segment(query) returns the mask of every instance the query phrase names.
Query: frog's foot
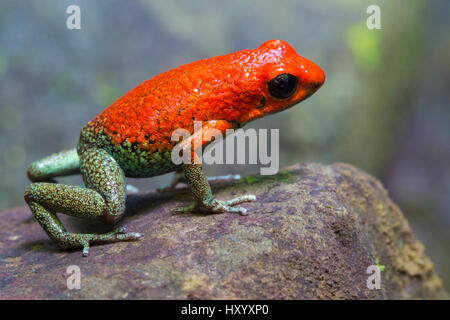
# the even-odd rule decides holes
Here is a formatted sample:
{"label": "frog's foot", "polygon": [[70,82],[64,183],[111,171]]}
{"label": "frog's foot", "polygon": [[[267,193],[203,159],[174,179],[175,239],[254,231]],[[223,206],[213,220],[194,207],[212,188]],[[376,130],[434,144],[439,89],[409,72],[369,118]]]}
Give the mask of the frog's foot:
{"label": "frog's foot", "polygon": [[251,202],[256,200],[256,195],[246,195],[227,200],[220,200],[214,199],[208,202],[200,204],[194,204],[190,206],[184,208],[176,209],[175,212],[191,212],[197,210],[202,212],[211,214],[226,213],[237,213],[241,215],[247,215],[247,209],[240,207],[232,207],[235,205],[240,204],[246,202]]}
{"label": "frog's foot", "polygon": [[89,249],[91,244],[102,244],[118,242],[125,241],[131,241],[139,239],[143,237],[143,235],[139,233],[133,232],[127,232],[126,227],[120,227],[110,232],[102,234],[76,234],[66,233],[62,238],[57,240],[58,245],[64,249],[73,248],[83,248],[82,251],[83,256],[89,256]]}

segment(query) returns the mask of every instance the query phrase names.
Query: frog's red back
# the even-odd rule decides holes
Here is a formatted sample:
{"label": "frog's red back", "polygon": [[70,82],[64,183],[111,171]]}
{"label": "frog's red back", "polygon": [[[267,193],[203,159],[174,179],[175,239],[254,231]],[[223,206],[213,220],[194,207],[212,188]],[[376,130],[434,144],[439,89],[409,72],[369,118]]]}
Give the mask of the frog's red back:
{"label": "frog's red back", "polygon": [[[145,149],[152,149],[156,140],[160,151],[166,145],[168,150],[172,148],[171,133],[178,128],[184,128],[192,132],[193,128],[193,121],[226,120],[233,122],[245,122],[302,100],[309,95],[308,83],[323,83],[324,77],[322,70],[310,61],[299,56],[288,43],[278,40],[271,40],[252,50],[246,50],[201,60],[187,64],[163,73],[145,81],[118,99],[88,124],[96,134],[107,134],[116,145],[126,141]],[[271,99],[267,91],[267,81],[276,74],[293,68],[301,74],[301,83],[305,83],[305,89],[288,100]],[[268,106],[263,110],[257,110],[264,95]]]}

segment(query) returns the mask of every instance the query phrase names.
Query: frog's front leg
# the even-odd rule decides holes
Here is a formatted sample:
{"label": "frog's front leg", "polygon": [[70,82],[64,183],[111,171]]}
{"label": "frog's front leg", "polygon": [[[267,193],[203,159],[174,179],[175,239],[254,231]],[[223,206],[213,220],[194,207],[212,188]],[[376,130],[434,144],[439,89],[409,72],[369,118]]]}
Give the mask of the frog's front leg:
{"label": "frog's front leg", "polygon": [[181,210],[182,211],[190,211],[194,209],[197,209],[203,212],[210,213],[238,213],[242,215],[247,215],[247,209],[240,207],[233,207],[233,206],[241,203],[255,201],[257,196],[251,195],[240,196],[229,200],[218,200],[213,197],[210,185],[202,168],[201,165],[195,164],[184,164],[183,167],[185,177],[189,185],[195,201],[195,205]]}
{"label": "frog's front leg", "polygon": [[87,188],[45,182],[33,183],[28,187],[25,193],[25,198],[35,218],[53,241],[60,247],[65,249],[72,248],[83,248],[83,256],[88,255],[90,244],[99,244],[139,239],[142,235],[138,233],[127,233],[123,227],[104,234],[83,234],[67,232],[56,214],[58,212],[74,216],[93,219],[102,219],[108,223],[112,224],[116,222],[122,217],[125,208],[126,190],[123,171],[112,157],[103,150],[91,148],[82,151],[80,157],[80,170]]}
{"label": "frog's front leg", "polygon": [[79,157],[76,149],[69,149],[71,150],[62,151],[43,158],[37,161],[33,162],[30,166],[27,171],[27,176],[31,182],[56,182],[53,178],[75,174],[80,172],[79,167]]}
{"label": "frog's front leg", "polygon": [[195,205],[176,211],[189,211],[196,209],[208,213],[238,213],[242,215],[247,215],[247,209],[240,207],[232,207],[235,205],[256,200],[256,196],[252,195],[246,195],[227,200],[218,200],[213,197],[210,185],[195,152],[191,147],[195,139],[201,139],[201,148],[211,141],[210,137],[214,135],[217,130],[224,135],[227,129],[231,129],[233,127],[231,123],[225,120],[208,121],[202,128],[187,139],[183,141],[179,144],[178,148],[183,150],[183,152],[191,152],[191,163],[182,165],[185,180],[189,185],[195,201]]}

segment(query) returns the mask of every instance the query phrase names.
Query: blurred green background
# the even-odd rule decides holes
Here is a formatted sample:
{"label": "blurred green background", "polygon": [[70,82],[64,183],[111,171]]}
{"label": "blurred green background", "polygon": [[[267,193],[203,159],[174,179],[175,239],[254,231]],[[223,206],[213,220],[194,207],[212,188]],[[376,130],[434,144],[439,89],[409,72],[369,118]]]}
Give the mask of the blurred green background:
{"label": "blurred green background", "polygon": [[[265,128],[280,128],[280,161],[282,166],[308,161],[331,163],[339,161],[348,162],[369,172],[383,181],[391,196],[402,209],[419,239],[425,244],[426,252],[434,262],[448,290],[450,286],[450,85],[450,23],[448,17],[450,2],[446,0],[385,0],[332,0],[298,1],[291,0],[171,1],[146,0],[124,1],[101,0],[93,1],[9,1],[1,0],[0,9],[0,210],[23,205],[23,191],[28,183],[25,173],[29,163],[51,153],[76,146],[80,127],[117,98],[144,80],[178,65],[203,58],[257,46],[266,40],[278,38],[289,42],[299,54],[311,59],[324,69],[327,76],[326,84],[311,98],[290,110],[251,123],[248,127]],[[75,3],[81,7],[81,30],[67,30],[66,25],[66,7]],[[366,26],[366,8],[372,4],[380,5],[382,30],[369,30]],[[241,165],[207,167],[207,174],[238,173],[256,173],[258,168]],[[170,174],[158,178],[130,181],[139,187],[152,188],[170,180]],[[65,183],[82,184],[79,176],[60,179]]]}

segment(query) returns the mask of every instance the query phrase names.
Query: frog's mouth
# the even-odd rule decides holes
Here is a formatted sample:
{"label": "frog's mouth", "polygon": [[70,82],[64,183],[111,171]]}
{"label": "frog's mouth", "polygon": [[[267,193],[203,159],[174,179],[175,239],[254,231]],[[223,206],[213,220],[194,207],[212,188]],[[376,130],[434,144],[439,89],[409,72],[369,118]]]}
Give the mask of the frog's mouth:
{"label": "frog's mouth", "polygon": [[252,121],[266,116],[267,115],[275,114],[292,107],[297,104],[301,102],[303,100],[299,100],[299,101],[294,102],[281,108],[269,111],[264,111],[264,106],[259,106],[251,112],[248,114],[248,118],[245,120],[238,122],[239,127],[241,127]]}

